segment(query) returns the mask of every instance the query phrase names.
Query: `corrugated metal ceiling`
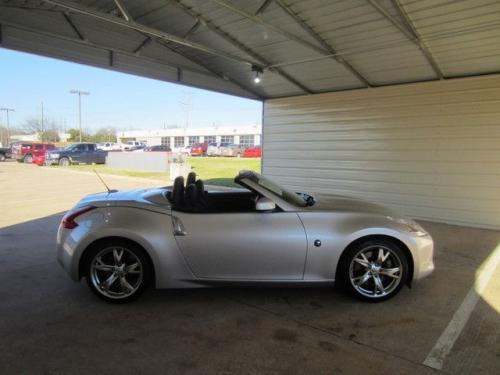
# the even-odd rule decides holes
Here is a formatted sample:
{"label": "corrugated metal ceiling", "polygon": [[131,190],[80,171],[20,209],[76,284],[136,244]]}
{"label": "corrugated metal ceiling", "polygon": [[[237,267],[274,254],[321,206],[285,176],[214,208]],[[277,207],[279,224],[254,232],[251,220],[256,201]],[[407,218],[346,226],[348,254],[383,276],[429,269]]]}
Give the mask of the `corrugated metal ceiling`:
{"label": "corrugated metal ceiling", "polygon": [[[316,93],[500,72],[500,2],[496,0],[202,0],[85,0],[78,1],[56,0],[0,0],[1,46],[179,83],[242,96],[261,99]],[[256,86],[251,65],[263,70],[262,81]]]}

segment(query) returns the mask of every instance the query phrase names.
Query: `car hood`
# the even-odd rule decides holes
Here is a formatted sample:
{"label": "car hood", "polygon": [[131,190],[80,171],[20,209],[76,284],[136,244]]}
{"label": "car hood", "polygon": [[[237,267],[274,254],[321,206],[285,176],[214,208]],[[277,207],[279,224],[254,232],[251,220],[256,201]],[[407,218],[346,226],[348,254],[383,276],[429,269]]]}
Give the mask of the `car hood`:
{"label": "car hood", "polygon": [[98,193],[89,195],[83,198],[78,202],[77,207],[88,206],[104,207],[105,206],[123,206],[141,208],[161,212],[170,212],[171,206],[166,197],[167,190],[164,188],[154,188],[150,189],[140,189],[124,191],[115,191]]}
{"label": "car hood", "polygon": [[397,217],[402,216],[395,211],[387,207],[373,203],[357,198],[338,195],[325,195],[316,197],[316,203],[312,206],[306,207],[305,211],[327,211],[346,212],[363,213],[378,214],[386,216],[392,216]]}

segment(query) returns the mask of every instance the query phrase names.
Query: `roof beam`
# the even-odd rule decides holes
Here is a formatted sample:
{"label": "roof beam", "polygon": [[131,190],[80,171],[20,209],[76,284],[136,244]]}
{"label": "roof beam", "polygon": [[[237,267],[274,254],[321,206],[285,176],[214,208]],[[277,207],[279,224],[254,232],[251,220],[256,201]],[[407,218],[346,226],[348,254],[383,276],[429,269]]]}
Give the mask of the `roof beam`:
{"label": "roof beam", "polygon": [[145,47],[151,43],[153,39],[151,37],[147,36],[141,43],[133,52],[135,54],[140,54],[140,53]]}
{"label": "roof beam", "polygon": [[283,0],[274,0],[278,5],[282,9],[305,31],[321,45],[329,54],[334,55],[332,58],[341,64],[355,76],[359,80],[368,87],[372,86],[368,80],[356,69],[340,55],[337,52],[332,46],[328,43],[315,31],[297,14],[287,5],[285,4]]}
{"label": "roof beam", "polygon": [[61,0],[41,0],[44,2],[60,7],[69,11],[85,15],[109,23],[117,25],[140,32],[147,35],[200,51],[252,66],[255,62],[247,60],[235,55],[222,51],[217,50],[212,48],[160,30],[155,29],[132,21],[127,21],[123,19],[82,6],[78,4]]}
{"label": "roof beam", "polygon": [[[192,9],[181,3],[181,0],[177,0],[176,3],[180,8],[193,17],[200,21],[209,29],[240,50],[253,58],[261,64],[267,66],[272,64],[262,56],[229,34],[213,24],[210,20],[205,18],[200,14],[199,14]],[[306,93],[311,94],[313,91],[286,73],[282,69],[276,68],[271,68],[269,70],[279,75]]]}
{"label": "roof beam", "polygon": [[85,38],[83,34],[79,28],[76,25],[70,16],[68,12],[62,12],[63,16],[67,22],[73,30],[77,35],[79,39],[84,40],[85,40]]}
{"label": "roof beam", "polygon": [[417,42],[419,47],[433,69],[440,79],[446,79],[439,65],[428,48],[425,44],[417,30],[414,26],[408,14],[404,8],[398,0],[391,0],[398,13],[405,23],[407,27],[412,33]]}
{"label": "roof beam", "polygon": [[255,16],[240,9],[228,3],[223,0],[211,0],[220,6],[229,10],[247,19],[264,26],[270,30],[272,30],[284,36],[290,40],[294,41],[304,46],[321,54],[329,54],[325,49],[299,37],[264,20],[259,16]]}
{"label": "roof beam", "polygon": [[441,79],[445,78],[438,64],[412,24],[407,14],[397,0],[393,0],[392,3],[404,21],[404,25],[397,20],[383,7],[375,0],[367,0],[370,5],[374,8],[397,28],[412,42],[420,49],[437,76]]}
{"label": "roof beam", "polygon": [[118,9],[123,17],[126,21],[133,21],[133,19],[121,0],[114,0],[115,3]]}
{"label": "roof beam", "polygon": [[260,6],[254,14],[254,16],[256,16],[262,13],[266,10],[273,0],[264,0]]}
{"label": "roof beam", "polygon": [[201,25],[200,19],[198,18],[191,28],[187,31],[183,37],[186,39],[190,39],[193,33],[196,32]]}

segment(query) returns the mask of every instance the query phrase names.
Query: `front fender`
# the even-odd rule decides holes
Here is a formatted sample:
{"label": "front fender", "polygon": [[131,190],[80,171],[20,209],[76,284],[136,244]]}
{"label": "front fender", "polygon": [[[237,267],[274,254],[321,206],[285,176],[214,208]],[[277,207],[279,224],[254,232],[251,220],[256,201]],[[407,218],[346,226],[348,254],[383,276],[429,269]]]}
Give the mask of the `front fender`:
{"label": "front fender", "polygon": [[[410,251],[415,261],[416,241],[411,234],[404,233],[395,222],[388,219],[381,215],[352,213],[322,212],[301,212],[299,215],[305,227],[308,239],[308,250],[304,276],[304,280],[321,280],[326,279],[331,280],[335,279],[335,273],[340,257],[345,249],[352,243],[362,237],[380,235],[396,238],[404,244]],[[320,240],[321,247],[315,245],[315,240]]]}

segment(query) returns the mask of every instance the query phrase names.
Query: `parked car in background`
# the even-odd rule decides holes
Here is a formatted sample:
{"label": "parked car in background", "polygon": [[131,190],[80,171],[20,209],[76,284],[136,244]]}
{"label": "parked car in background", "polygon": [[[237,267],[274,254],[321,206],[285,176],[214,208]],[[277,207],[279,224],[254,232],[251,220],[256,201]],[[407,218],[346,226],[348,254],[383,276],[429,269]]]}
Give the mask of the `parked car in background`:
{"label": "parked car in background", "polygon": [[180,148],[178,152],[185,155],[190,155],[191,153],[191,146],[189,145],[181,148]]}
{"label": "parked car in background", "polygon": [[122,149],[121,145],[117,143],[113,142],[107,142],[103,143],[98,143],[97,146],[98,149],[106,151],[121,151]]}
{"label": "parked car in background", "polygon": [[55,145],[47,143],[21,142],[12,144],[12,158],[19,162],[32,163],[34,157],[36,156],[45,155],[47,151],[53,150],[55,149]]}
{"label": "parked car in background", "polygon": [[145,148],[144,151],[149,152],[171,152],[171,148],[169,146],[163,145],[153,145],[155,146],[150,146]]}
{"label": "parked car in background", "polygon": [[107,151],[98,150],[95,143],[75,143],[63,149],[50,151],[46,153],[45,164],[47,165],[58,164],[62,166],[67,166],[73,164],[77,164],[81,163],[86,164],[104,164],[107,156]]}
{"label": "parked car in background", "polygon": [[220,149],[221,143],[219,142],[216,142],[208,144],[206,155],[207,153],[207,156],[219,156],[220,154]]}
{"label": "parked car in background", "polygon": [[33,157],[32,163],[38,165],[38,166],[42,166],[45,165],[45,159],[46,154],[42,154],[44,155],[37,155]]}
{"label": "parked car in background", "polygon": [[147,146],[143,143],[138,141],[129,141],[125,144],[122,144],[121,146],[122,150],[127,151],[132,151],[142,149],[143,149]]}
{"label": "parked car in background", "polygon": [[0,162],[3,161],[7,160],[6,159],[11,157],[11,150],[12,149],[8,148],[1,147],[0,150]]}
{"label": "parked car in background", "polygon": [[262,150],[261,146],[255,146],[253,147],[247,147],[243,152],[242,156],[246,158],[258,158],[262,157]]}
{"label": "parked car in background", "polygon": [[191,156],[206,156],[208,147],[208,144],[206,143],[196,143],[191,146],[190,152]]}
{"label": "parked car in background", "polygon": [[242,153],[243,153],[243,149],[240,145],[234,144],[221,144],[220,151],[220,156],[229,157],[241,157]]}

